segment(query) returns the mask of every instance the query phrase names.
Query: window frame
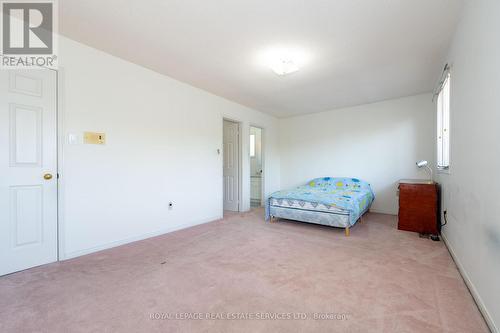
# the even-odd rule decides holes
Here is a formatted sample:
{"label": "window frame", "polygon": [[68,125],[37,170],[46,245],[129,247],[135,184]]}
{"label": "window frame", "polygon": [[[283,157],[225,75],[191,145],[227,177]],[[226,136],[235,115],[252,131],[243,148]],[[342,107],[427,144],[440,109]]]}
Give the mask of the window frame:
{"label": "window frame", "polygon": [[449,70],[445,72],[444,78],[437,93],[437,103],[436,107],[437,127],[436,150],[436,167],[439,173],[450,173],[450,169],[451,161],[450,157],[451,151],[450,128],[451,108],[451,73]]}

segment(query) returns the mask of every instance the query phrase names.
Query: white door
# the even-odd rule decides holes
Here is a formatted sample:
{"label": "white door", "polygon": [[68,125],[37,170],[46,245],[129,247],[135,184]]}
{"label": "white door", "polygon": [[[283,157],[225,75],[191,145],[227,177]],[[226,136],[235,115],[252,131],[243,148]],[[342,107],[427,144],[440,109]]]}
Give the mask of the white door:
{"label": "white door", "polygon": [[57,261],[57,178],[56,75],[54,71],[42,69],[22,70],[0,70],[0,275],[6,274],[43,264]]}
{"label": "white door", "polygon": [[224,202],[223,206],[224,210],[234,211],[238,211],[239,177],[239,125],[236,123],[224,120],[223,131],[223,180]]}

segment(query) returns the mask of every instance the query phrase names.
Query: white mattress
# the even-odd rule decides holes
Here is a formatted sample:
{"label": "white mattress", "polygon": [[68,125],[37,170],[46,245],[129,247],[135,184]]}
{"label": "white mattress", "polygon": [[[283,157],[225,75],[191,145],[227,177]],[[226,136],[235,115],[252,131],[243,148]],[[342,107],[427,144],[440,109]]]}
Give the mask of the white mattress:
{"label": "white mattress", "polygon": [[289,199],[280,199],[270,198],[270,205],[273,206],[287,208],[293,208],[305,210],[318,211],[349,215],[349,211],[345,210],[332,206],[319,203],[315,203],[301,200]]}

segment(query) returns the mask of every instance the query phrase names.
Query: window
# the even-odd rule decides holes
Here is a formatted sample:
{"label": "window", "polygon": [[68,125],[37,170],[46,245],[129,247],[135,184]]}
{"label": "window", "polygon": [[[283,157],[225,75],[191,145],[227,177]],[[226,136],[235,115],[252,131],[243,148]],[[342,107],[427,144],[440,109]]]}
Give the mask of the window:
{"label": "window", "polygon": [[250,136],[250,157],[255,157],[255,136],[256,135],[252,134]]}
{"label": "window", "polygon": [[437,166],[438,170],[445,170],[449,169],[450,163],[449,154],[450,156],[450,132],[449,128],[450,120],[450,73],[447,72],[438,94],[437,105]]}

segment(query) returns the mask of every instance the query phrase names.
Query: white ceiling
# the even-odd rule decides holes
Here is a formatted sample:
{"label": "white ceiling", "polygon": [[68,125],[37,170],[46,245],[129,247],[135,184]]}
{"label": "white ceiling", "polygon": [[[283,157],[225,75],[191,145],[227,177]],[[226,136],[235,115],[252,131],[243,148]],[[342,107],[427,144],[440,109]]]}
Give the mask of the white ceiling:
{"label": "white ceiling", "polygon": [[[346,106],[356,105],[431,91],[440,73],[445,55],[462,7],[462,0],[181,0],[62,0],[60,4],[60,29],[63,34],[78,41],[231,100],[280,117],[323,111]],[[300,48],[311,55],[310,61],[298,72],[282,77],[278,76],[258,61],[259,54],[271,47],[280,46]]]}

